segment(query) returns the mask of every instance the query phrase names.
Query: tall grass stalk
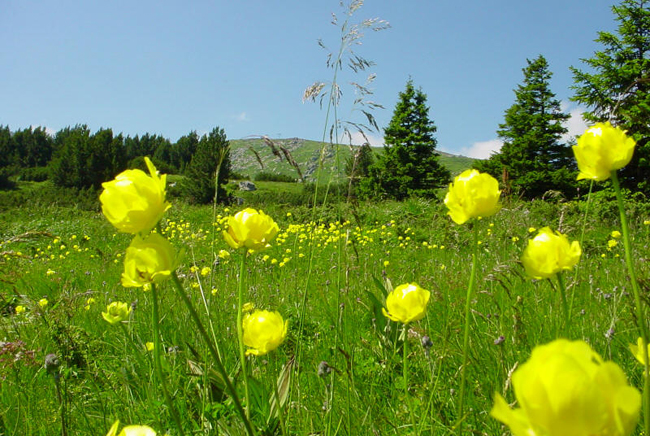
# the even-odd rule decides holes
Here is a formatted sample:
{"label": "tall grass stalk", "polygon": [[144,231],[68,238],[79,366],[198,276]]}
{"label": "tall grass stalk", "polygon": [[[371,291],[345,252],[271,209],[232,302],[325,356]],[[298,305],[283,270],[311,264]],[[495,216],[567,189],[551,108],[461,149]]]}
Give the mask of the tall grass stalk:
{"label": "tall grass stalk", "polygon": [[476,274],[478,254],[478,222],[473,222],[473,240],[472,263],[465,304],[465,313],[464,317],[465,321],[463,340],[463,363],[461,369],[461,378],[460,393],[458,403],[458,411],[457,434],[462,434],[462,428],[464,421],[464,405],[466,390],[466,379],[469,348],[470,311],[471,300],[474,290],[476,278]]}
{"label": "tall grass stalk", "polygon": [[154,369],[158,383],[161,387],[166,404],[173,419],[180,435],[184,435],[183,427],[178,412],[170,395],[167,386],[166,380],[163,374],[160,355],[161,350],[160,331],[159,303],[157,289],[155,283],[151,283],[152,307],[152,320],[154,340],[154,347],[153,351],[154,357]]}
{"label": "tall grass stalk", "polygon": [[625,257],[629,278],[631,282],[637,313],[637,319],[638,325],[643,342],[644,374],[644,389],[643,393],[644,403],[643,411],[644,421],[645,435],[650,435],[650,365],[648,348],[649,340],[649,336],[646,321],[646,312],[641,298],[632,257],[632,250],[630,241],[629,230],[622,193],[616,171],[615,169],[611,174],[612,183],[616,194],[617,203],[620,215],[620,220],[625,252]]}
{"label": "tall grass stalk", "polygon": [[238,296],[237,319],[237,330],[239,346],[239,353],[241,369],[244,381],[245,397],[245,410],[247,418],[250,419],[250,395],[247,371],[243,337],[243,314],[242,310],[244,304],[243,300],[244,286],[244,276],[246,264],[247,251],[242,249],[242,255],[240,263],[240,268],[238,280]]}
{"label": "tall grass stalk", "polygon": [[255,432],[249,418],[241,404],[241,402],[234,386],[213,343],[191,301],[185,291],[176,273],[173,271],[172,278],[177,294],[183,301],[187,308],[194,323],[207,346],[213,360],[226,385],[227,390],[233,401],[236,411],[240,416],[249,436],[254,436]]}

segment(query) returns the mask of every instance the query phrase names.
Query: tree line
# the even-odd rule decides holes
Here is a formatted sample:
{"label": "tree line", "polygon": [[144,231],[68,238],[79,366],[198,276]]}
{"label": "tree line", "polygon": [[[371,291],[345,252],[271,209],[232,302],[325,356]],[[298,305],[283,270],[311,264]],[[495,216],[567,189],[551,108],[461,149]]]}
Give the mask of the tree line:
{"label": "tree line", "polygon": [[[118,174],[128,168],[146,169],[143,158],[148,155],[162,173],[186,175],[181,191],[193,202],[202,203],[210,202],[215,196],[216,186],[218,186],[217,198],[226,199],[227,195],[224,186],[228,179],[230,171],[229,144],[223,129],[216,127],[208,134],[200,136],[194,131],[181,137],[174,143],[159,135],[125,136],[115,133],[109,128],[104,128],[92,133],[86,124],[62,129],[50,136],[42,127],[31,127],[12,132],[8,126],[0,126],[0,187],[11,188],[14,179],[41,181],[49,179],[58,187],[82,189],[99,189],[102,183],[112,179]],[[215,183],[217,169],[219,183]]]}

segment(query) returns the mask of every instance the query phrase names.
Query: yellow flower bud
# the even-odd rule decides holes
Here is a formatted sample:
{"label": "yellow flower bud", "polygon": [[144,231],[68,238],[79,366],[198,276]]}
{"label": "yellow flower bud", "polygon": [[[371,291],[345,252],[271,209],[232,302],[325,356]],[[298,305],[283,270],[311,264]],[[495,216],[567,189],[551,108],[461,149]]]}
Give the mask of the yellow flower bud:
{"label": "yellow flower bud", "polygon": [[166,174],[159,177],[156,169],[149,159],[145,157],[145,161],[150,172],[150,176],[138,169],[123,171],[114,180],[102,184],[104,189],[100,197],[103,213],[111,224],[112,224],[121,232],[134,234],[149,231],[154,228],[170,205],[165,199]]}
{"label": "yellow flower bud", "polygon": [[[630,350],[634,356],[641,364],[645,365],[645,358],[643,350],[643,340],[640,336],[637,340],[637,344],[636,345],[630,344],[629,347]],[[646,347],[648,347],[648,351],[650,352],[650,344]]]}
{"label": "yellow flower bud", "polygon": [[583,341],[569,341],[565,339],[559,339],[545,345],[537,346],[533,351],[529,360],[517,369],[512,376],[512,385],[520,408],[512,410],[498,392],[490,415],[508,426],[514,436],[542,435],[555,436],[591,436],[595,435],[628,436],[632,433],[638,420],[641,406],[641,396],[637,389],[630,386],[621,368],[612,361],[606,362]]}
{"label": "yellow flower bud", "polygon": [[21,305],[17,305],[15,308],[15,312],[18,316],[26,311],[25,307]]}
{"label": "yellow flower bud", "polygon": [[395,288],[386,298],[386,308],[382,308],[383,314],[390,319],[394,321],[401,322],[405,324],[422,319],[425,315],[428,302],[430,298],[430,292],[420,287],[414,283],[403,284]]}
{"label": "yellow flower bud", "polygon": [[119,419],[112,426],[106,436],[156,436],[156,432],[148,426],[134,425],[124,427],[118,435],[117,432],[119,425]]}
{"label": "yellow flower bud", "polygon": [[286,338],[288,326],[288,320],[285,322],[279,312],[274,312],[263,310],[255,310],[254,312],[245,314],[243,321],[243,341],[246,346],[250,348],[246,351],[246,355],[253,355],[260,356],[264,355],[278,347]]}
{"label": "yellow flower bud", "polygon": [[449,210],[448,214],[456,224],[462,224],[473,218],[480,218],[494,215],[499,209],[499,202],[500,192],[497,180],[488,174],[482,173],[474,169],[465,171],[455,178],[453,183],[450,184],[449,189],[443,202]]}
{"label": "yellow flower bud", "polygon": [[38,303],[41,308],[45,308],[49,303],[49,301],[45,298],[41,298]]}
{"label": "yellow flower bud", "polygon": [[523,253],[522,262],[527,273],[531,277],[537,279],[550,278],[562,270],[569,270],[578,263],[581,255],[581,250],[578,241],[569,242],[566,236],[558,232],[553,233],[549,227],[543,227],[533,239],[529,241],[527,246]]}
{"label": "yellow flower bud", "polygon": [[145,343],[145,349],[150,352],[153,351],[155,346],[154,343],[149,341]]}
{"label": "yellow flower bud", "polygon": [[610,123],[598,123],[586,130],[584,134],[580,136],[576,145],[572,147],[580,173],[576,179],[592,179],[598,181],[608,180],[612,171],[622,168],[630,162],[636,144],[633,138],[628,137],[622,129],[613,127]]}
{"label": "yellow flower bud", "polygon": [[231,247],[237,249],[243,247],[253,251],[259,251],[267,247],[272,239],[276,236],[279,231],[277,223],[263,212],[251,208],[247,208],[228,218],[228,229],[223,232],[224,239]]}
{"label": "yellow flower bud", "polygon": [[169,278],[178,265],[179,261],[176,251],[172,245],[168,240],[156,233],[152,233],[145,238],[136,235],[127,249],[124,261],[124,271],[122,275],[122,285],[126,287],[140,287],[152,283],[157,283],[165,280]]}
{"label": "yellow flower bud", "polygon": [[102,312],[102,316],[104,320],[113,325],[121,322],[127,319],[131,311],[131,307],[127,303],[114,301],[107,306],[106,312]]}

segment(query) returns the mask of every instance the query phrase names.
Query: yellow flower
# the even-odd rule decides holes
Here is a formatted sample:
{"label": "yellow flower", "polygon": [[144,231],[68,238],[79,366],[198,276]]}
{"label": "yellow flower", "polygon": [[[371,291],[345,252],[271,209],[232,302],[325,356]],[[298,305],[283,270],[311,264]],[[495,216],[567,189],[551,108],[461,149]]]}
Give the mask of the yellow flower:
{"label": "yellow flower", "polygon": [[[645,365],[645,360],[643,350],[643,340],[640,336],[637,340],[637,344],[636,345],[630,344],[629,347],[630,350],[635,357],[641,364]],[[650,343],[648,346],[648,350],[650,353]]]}
{"label": "yellow flower", "polygon": [[491,416],[507,425],[514,436],[544,435],[549,436],[627,436],[632,433],[638,420],[641,403],[641,394],[629,385],[621,368],[612,361],[606,362],[583,341],[569,341],[565,339],[558,339],[548,344],[535,347],[528,361],[518,368],[512,375],[512,385],[520,408],[512,410],[500,394],[496,394]]}
{"label": "yellow flower", "polygon": [[549,278],[563,270],[569,270],[578,263],[581,255],[581,250],[578,241],[569,242],[566,236],[558,232],[553,233],[549,227],[543,227],[533,239],[529,241],[527,246],[523,253],[522,262],[527,273],[531,277],[537,279]]}
{"label": "yellow flower", "polygon": [[21,305],[17,305],[15,308],[15,312],[18,316],[26,311],[25,307]]}
{"label": "yellow flower", "polygon": [[499,202],[500,192],[497,180],[488,174],[482,173],[476,170],[466,170],[454,179],[454,182],[450,184],[448,192],[443,202],[449,210],[448,214],[456,224],[462,224],[472,218],[480,218],[494,215],[499,209]]}
{"label": "yellow flower", "polygon": [[395,288],[386,298],[386,308],[382,308],[383,314],[391,320],[401,322],[405,324],[422,319],[425,315],[427,306],[430,296],[430,292],[420,287],[414,283],[403,284]]}
{"label": "yellow flower", "polygon": [[224,239],[231,247],[237,249],[241,247],[245,247],[250,250],[259,251],[269,246],[269,242],[276,236],[279,231],[277,223],[263,212],[251,208],[247,208],[228,218],[228,229],[223,232]]}
{"label": "yellow flower", "polygon": [[278,347],[286,339],[288,324],[288,320],[285,322],[278,311],[255,310],[254,312],[245,314],[243,321],[243,341],[246,346],[250,348],[246,351],[246,355],[253,355],[260,356],[264,355]]}
{"label": "yellow flower", "polygon": [[49,276],[56,274],[55,270],[49,269],[46,271],[46,275]]}
{"label": "yellow flower", "polygon": [[620,231],[616,230],[611,232],[611,237],[615,239],[620,239],[622,235]]}
{"label": "yellow flower", "polygon": [[221,249],[218,254],[218,257],[222,259],[226,259],[230,257],[230,253],[228,251]]}
{"label": "yellow flower", "polygon": [[112,426],[109,431],[107,436],[156,436],[156,432],[148,426],[134,425],[124,427],[118,435],[117,431],[119,426],[119,420],[117,420]]}
{"label": "yellow flower", "polygon": [[150,352],[154,350],[154,343],[152,342],[146,342],[145,345],[145,349]]}
{"label": "yellow flower", "polygon": [[121,322],[127,319],[131,311],[131,307],[127,303],[114,301],[107,306],[106,312],[102,312],[102,317],[109,323],[113,325]]}
{"label": "yellow flower", "polygon": [[122,285],[126,287],[140,287],[146,284],[161,282],[169,278],[179,263],[179,259],[173,246],[168,240],[156,233],[152,233],[145,238],[136,235],[127,249],[124,261],[124,271],[122,275]]}
{"label": "yellow flower", "polygon": [[41,298],[38,303],[41,308],[45,308],[49,303],[49,301],[45,298]]}
{"label": "yellow flower", "polygon": [[616,240],[612,239],[608,240],[608,248],[610,249],[618,245],[618,242]]}
{"label": "yellow flower", "polygon": [[138,169],[123,171],[114,180],[102,184],[104,189],[100,197],[103,213],[111,224],[112,224],[121,232],[134,234],[149,231],[154,228],[170,205],[165,198],[166,175],[159,176],[155,167],[149,159],[145,157],[145,161],[149,170],[150,176]]}
{"label": "yellow flower", "polygon": [[592,179],[598,181],[603,181],[608,179],[613,171],[620,169],[629,163],[633,155],[635,140],[627,136],[623,130],[613,127],[608,121],[606,123],[598,123],[586,130],[584,134],[580,136],[576,145],[572,147],[580,173],[576,179]]}
{"label": "yellow flower", "polygon": [[202,268],[200,274],[204,277],[210,274],[211,270],[208,266]]}
{"label": "yellow flower", "polygon": [[242,312],[246,313],[247,312],[251,312],[255,307],[254,303],[250,302],[246,302],[242,307]]}

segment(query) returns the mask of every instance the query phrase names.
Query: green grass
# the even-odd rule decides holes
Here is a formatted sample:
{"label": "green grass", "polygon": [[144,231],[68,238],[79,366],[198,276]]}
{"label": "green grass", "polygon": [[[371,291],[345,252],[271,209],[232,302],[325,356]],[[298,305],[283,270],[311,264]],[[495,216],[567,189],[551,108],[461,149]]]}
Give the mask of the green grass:
{"label": "green grass", "polygon": [[[246,299],[259,308],[278,310],[290,323],[286,343],[265,356],[248,360],[253,422],[260,434],[281,434],[277,419],[269,418],[272,385],[282,367],[293,360],[288,401],[284,405],[284,420],[289,434],[346,434],[363,435],[450,434],[455,421],[462,350],[463,309],[471,255],[469,226],[453,225],[439,201],[410,200],[403,203],[340,205],[317,208],[275,205],[264,209],[280,224],[281,232],[270,248],[249,258],[245,278]],[[153,372],[152,359],[143,344],[153,340],[151,292],[121,287],[122,258],[131,236],[117,233],[99,212],[40,206],[15,208],[0,215],[2,237],[0,269],[0,332],[3,342],[0,358],[0,435],[61,435],[64,420],[68,435],[104,435],[114,420],[149,425],[161,434],[178,434]],[[607,251],[608,234],[617,228],[617,221],[594,214],[587,221],[579,270],[564,275],[573,303],[570,327],[559,331],[562,318],[559,296],[548,281],[527,280],[519,261],[532,227],[559,227],[573,240],[581,238],[584,203],[507,203],[496,216],[476,222],[480,242],[478,286],[471,304],[470,361],[468,375],[465,434],[503,434],[502,425],[488,416],[494,392],[502,392],[508,401],[514,401],[512,387],[505,389],[509,373],[528,358],[533,347],[561,336],[587,340],[598,353],[620,365],[633,385],[642,387],[642,370],[626,347],[638,338],[621,245]],[[218,208],[215,222],[212,207],[196,207],[175,203],[162,222],[169,239],[186,254],[178,271],[186,291],[220,349],[223,360],[243,399],[235,322],[240,253],[229,248],[220,236],[225,216],[238,210]],[[214,369],[214,364],[184,305],[169,282],[159,286],[164,373],[187,434],[243,433],[241,422]],[[408,333],[409,375],[408,396],[404,390],[401,328],[381,315],[382,287],[415,281],[433,293],[426,317],[410,326]],[[647,211],[635,207],[632,216],[636,266],[641,283],[649,283],[650,269],[646,260],[650,241]],[[115,299],[133,304],[134,310],[124,329],[105,323],[100,314]],[[54,376],[42,367],[46,354],[59,356],[61,398],[59,402]],[[258,184],[261,194],[278,190],[271,182]],[[190,271],[193,265],[212,269],[206,277]],[[318,368],[324,360],[333,371],[319,375]],[[423,336],[431,338],[431,349],[422,348]],[[25,314],[14,314],[17,304],[27,307]],[[43,309],[37,302],[44,297],[50,302]],[[225,249],[231,256],[215,256]]]}

